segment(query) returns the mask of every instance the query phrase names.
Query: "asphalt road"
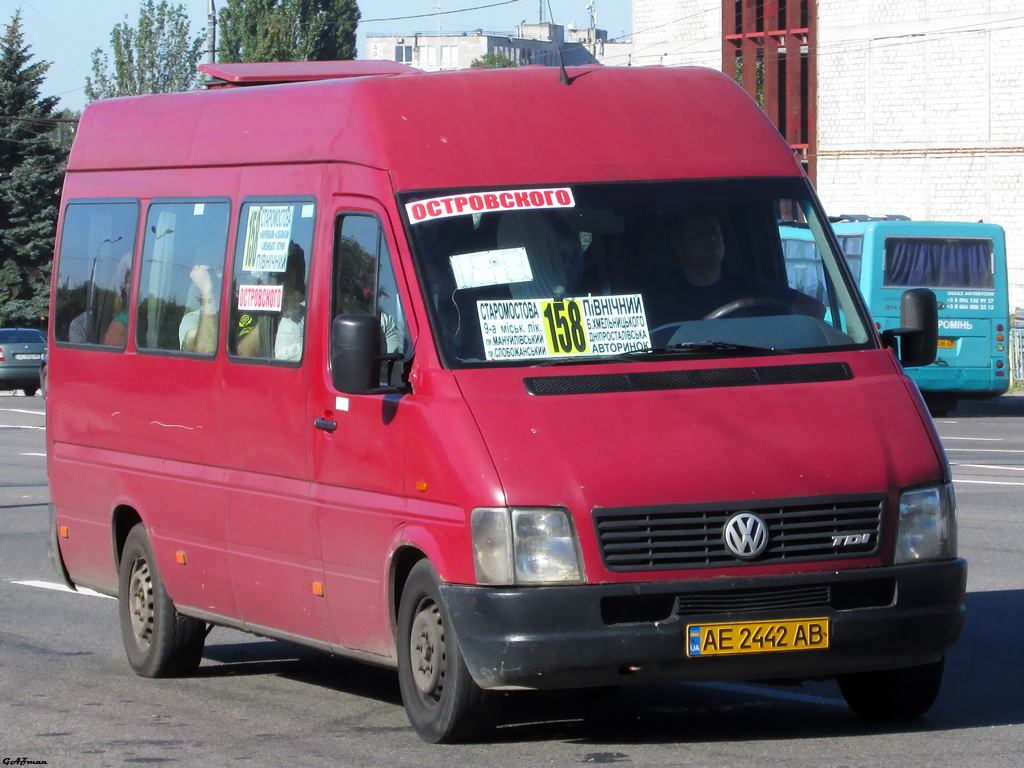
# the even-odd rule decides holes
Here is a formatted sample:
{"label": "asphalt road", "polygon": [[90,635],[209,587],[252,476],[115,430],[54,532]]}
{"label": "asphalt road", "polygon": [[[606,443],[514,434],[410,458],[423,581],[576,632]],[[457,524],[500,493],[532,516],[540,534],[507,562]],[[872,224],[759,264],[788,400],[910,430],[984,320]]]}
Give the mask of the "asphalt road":
{"label": "asphalt road", "polygon": [[954,471],[959,509],[960,552],[970,562],[968,614],[964,635],[947,659],[946,679],[937,704],[926,717],[910,725],[881,727],[860,721],[847,710],[834,683],[788,688],[747,685],[652,684],[605,694],[515,695],[507,700],[507,721],[488,744],[438,747],[422,743],[408,726],[393,673],[220,628],[212,631],[199,675],[188,679],[151,681],[134,676],[125,660],[118,627],[116,600],[58,590],[48,555],[43,398],[0,396],[0,765],[44,763],[51,766],[117,766],[137,764],[291,766],[554,766],[613,763],[642,766],[823,766],[908,766],[1016,768],[1024,764],[1024,525],[1024,396],[967,406],[937,423]]}

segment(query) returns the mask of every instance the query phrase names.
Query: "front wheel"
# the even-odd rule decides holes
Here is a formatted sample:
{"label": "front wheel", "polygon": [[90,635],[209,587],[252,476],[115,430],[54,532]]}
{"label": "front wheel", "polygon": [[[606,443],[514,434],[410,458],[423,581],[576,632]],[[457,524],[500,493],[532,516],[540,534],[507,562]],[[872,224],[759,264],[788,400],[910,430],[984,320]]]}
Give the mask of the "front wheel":
{"label": "front wheel", "polygon": [[432,743],[451,743],[469,740],[483,734],[494,725],[494,697],[476,684],[470,675],[451,626],[450,618],[439,591],[439,577],[430,562],[422,559],[411,571],[402,593],[398,614],[398,675],[403,702],[411,724],[421,738]]}
{"label": "front wheel", "polygon": [[146,677],[166,677],[186,675],[195,671],[200,664],[206,636],[205,622],[178,614],[163,585],[148,536],[143,525],[139,522],[129,533],[121,555],[119,571],[119,612],[123,642],[130,665],[137,674]]}
{"label": "front wheel", "polygon": [[867,719],[880,720],[895,720],[916,718],[922,715],[932,707],[938,695],[943,675],[944,658],[936,662],[909,668],[843,675],[838,678],[838,684],[846,702],[856,714]]}

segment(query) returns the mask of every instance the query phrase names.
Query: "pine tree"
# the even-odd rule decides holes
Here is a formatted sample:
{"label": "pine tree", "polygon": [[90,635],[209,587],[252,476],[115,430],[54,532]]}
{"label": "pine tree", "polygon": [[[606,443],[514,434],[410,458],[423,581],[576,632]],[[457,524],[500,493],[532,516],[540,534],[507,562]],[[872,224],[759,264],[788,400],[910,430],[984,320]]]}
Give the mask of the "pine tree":
{"label": "pine tree", "polygon": [[202,79],[196,69],[205,39],[205,31],[191,38],[189,20],[184,4],[171,5],[167,0],[144,0],[140,6],[138,25],[132,28],[126,20],[114,27],[111,33],[111,46],[114,56],[113,72],[108,74],[109,54],[98,47],[92,54],[92,77],[86,77],[85,95],[90,100],[120,96],[186,91],[199,87]]}
{"label": "pine tree", "polygon": [[361,15],[356,0],[228,0],[219,13],[218,60],[225,62],[287,61],[316,61],[354,59],[356,54],[356,28]]}
{"label": "pine tree", "polygon": [[0,43],[0,200],[0,325],[44,327],[48,313],[52,257],[63,173],[68,153],[54,137],[56,97],[40,98],[40,89],[50,64],[42,61],[35,62],[22,36],[20,11],[16,11]]}

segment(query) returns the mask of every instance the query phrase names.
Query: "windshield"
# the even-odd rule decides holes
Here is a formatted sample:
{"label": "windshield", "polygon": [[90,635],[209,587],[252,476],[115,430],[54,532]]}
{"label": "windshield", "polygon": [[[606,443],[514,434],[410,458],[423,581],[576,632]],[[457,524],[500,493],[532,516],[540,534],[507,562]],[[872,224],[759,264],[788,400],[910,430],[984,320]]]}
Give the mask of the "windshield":
{"label": "windshield", "polygon": [[[551,186],[528,189],[461,190],[408,193],[400,196],[414,255],[446,366],[596,362],[609,357],[642,358],[654,353],[737,355],[830,349],[871,343],[857,295],[826,237],[828,226],[816,213],[807,183],[799,178],[724,181],[615,183]],[[799,270],[787,264],[784,240],[796,228],[808,242]]]}

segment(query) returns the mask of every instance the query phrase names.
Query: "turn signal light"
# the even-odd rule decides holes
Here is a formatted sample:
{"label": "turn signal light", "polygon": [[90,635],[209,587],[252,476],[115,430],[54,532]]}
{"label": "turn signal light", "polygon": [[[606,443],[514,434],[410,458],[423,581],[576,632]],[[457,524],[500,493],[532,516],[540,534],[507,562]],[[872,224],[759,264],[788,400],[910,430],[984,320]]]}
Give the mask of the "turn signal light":
{"label": "turn signal light", "polygon": [[175,555],[175,559],[178,565],[186,565],[186,553],[182,551],[176,551]]}
{"label": "turn signal light", "polygon": [[324,584],[317,582],[313,582],[312,587],[313,594],[318,597],[323,597],[325,594],[325,589]]}
{"label": "turn signal light", "polygon": [[69,538],[69,530],[67,526],[60,526],[58,530],[60,537],[65,539]]}

